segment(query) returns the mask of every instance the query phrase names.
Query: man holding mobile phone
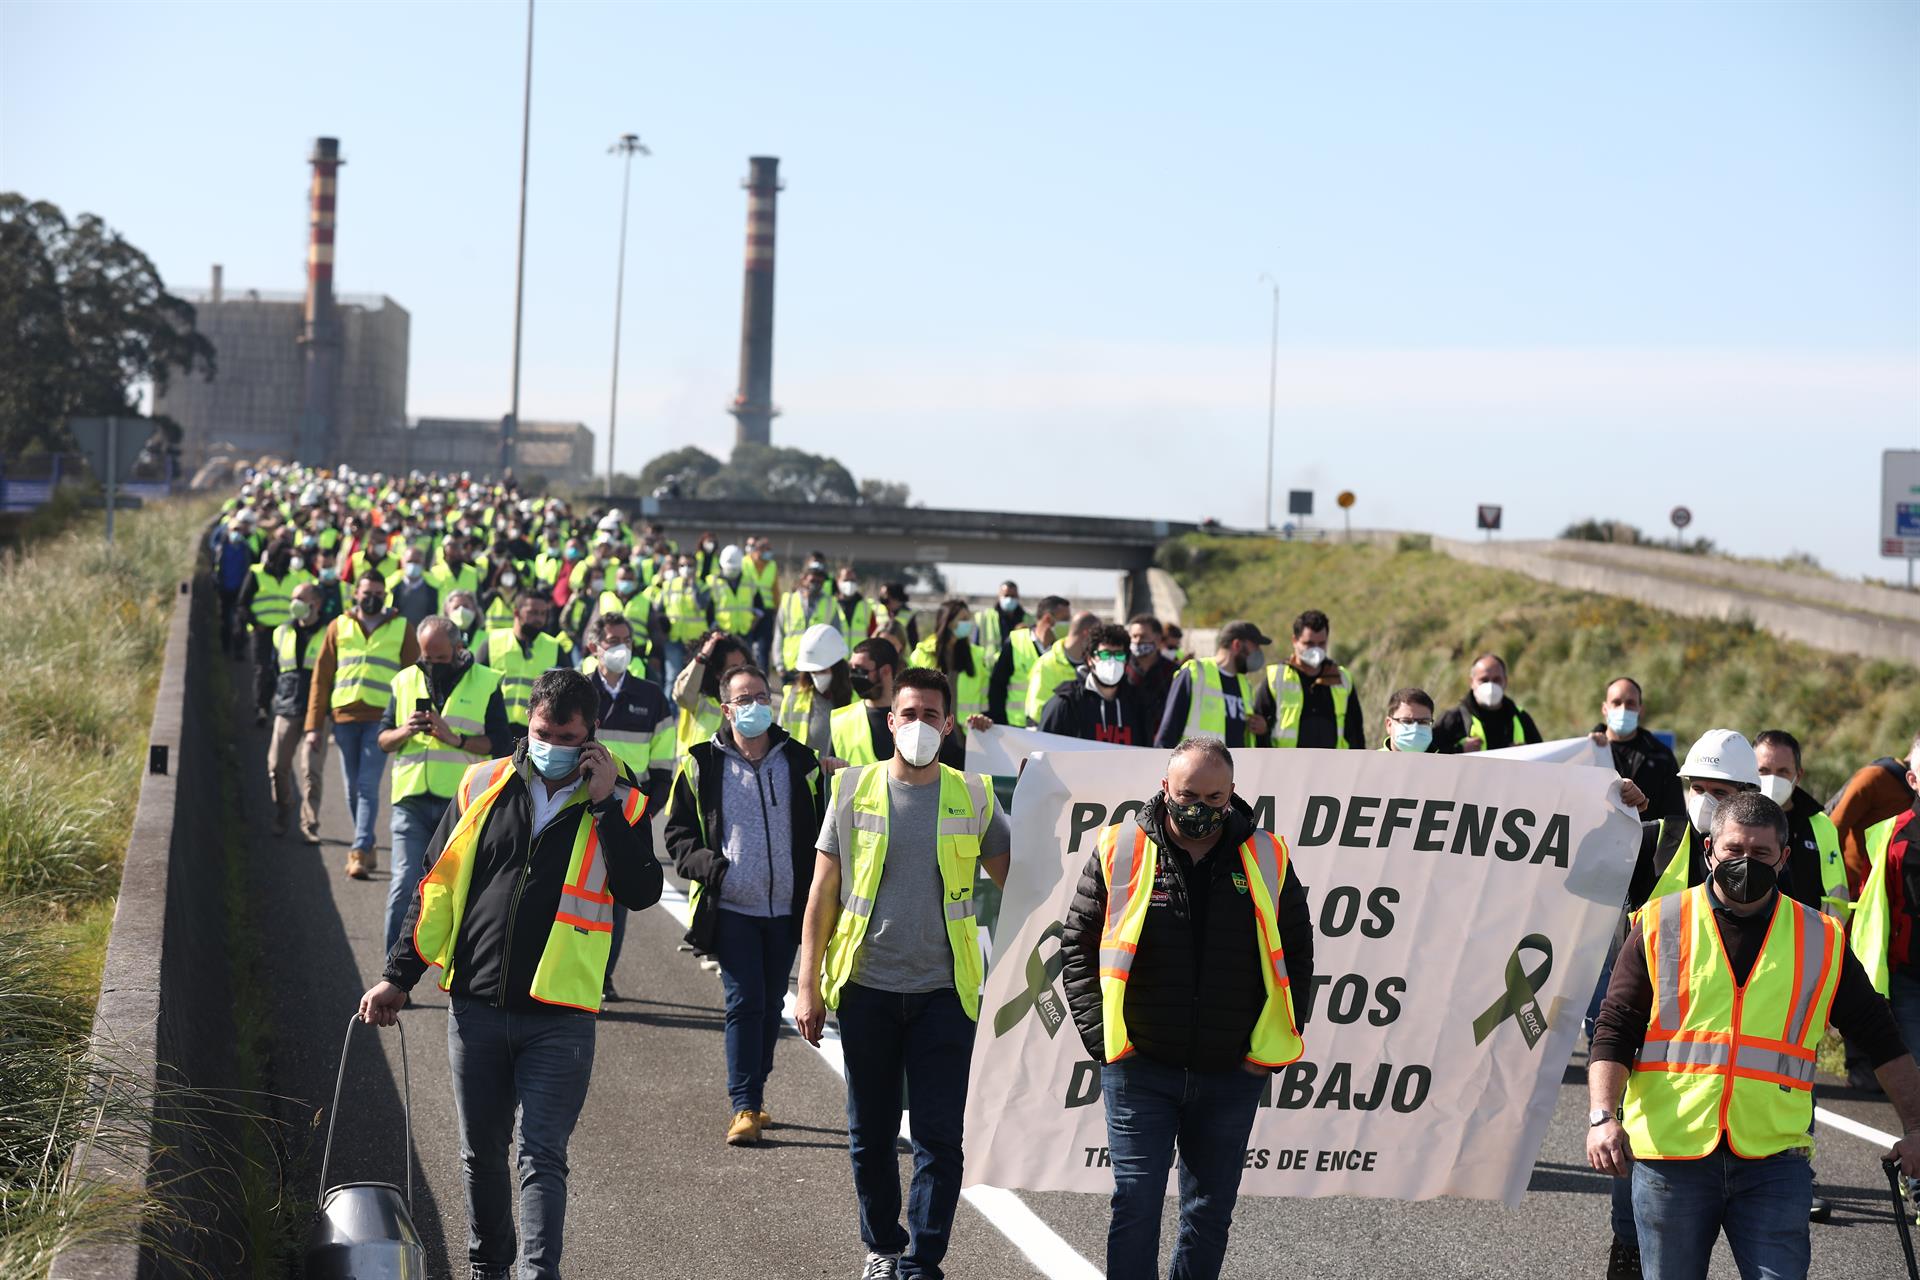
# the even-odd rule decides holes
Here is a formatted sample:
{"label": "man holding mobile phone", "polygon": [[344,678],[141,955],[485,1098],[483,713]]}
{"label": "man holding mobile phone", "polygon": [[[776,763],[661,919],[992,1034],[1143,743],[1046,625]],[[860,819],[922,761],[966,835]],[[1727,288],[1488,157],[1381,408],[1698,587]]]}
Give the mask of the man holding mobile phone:
{"label": "man holding mobile phone", "polygon": [[[593,681],[569,668],[539,675],[530,690],[528,736],[509,755],[467,767],[426,851],[431,868],[413,897],[381,980],[363,995],[359,1016],[377,1026],[396,1022],[410,989],[434,965],[449,996],[448,1049],[467,1190],[470,1275],[506,1278],[519,1260],[519,1276],[560,1276],[568,1175],[567,1146],[588,1090],[615,904],[637,911],[658,902],[664,881],[652,848],[645,796],[631,772],[594,738],[599,696]],[[513,1218],[514,1169],[508,1162],[519,1114],[519,1240]]]}
{"label": "man holding mobile phone", "polygon": [[395,757],[391,773],[391,845],[394,863],[385,916],[385,950],[390,951],[399,936],[401,921],[424,873],[426,849],[467,767],[507,748],[513,742],[497,670],[478,664],[460,641],[460,630],[451,619],[437,615],[424,618],[416,629],[422,657],[395,676],[392,697],[384,711],[378,741],[380,750]]}

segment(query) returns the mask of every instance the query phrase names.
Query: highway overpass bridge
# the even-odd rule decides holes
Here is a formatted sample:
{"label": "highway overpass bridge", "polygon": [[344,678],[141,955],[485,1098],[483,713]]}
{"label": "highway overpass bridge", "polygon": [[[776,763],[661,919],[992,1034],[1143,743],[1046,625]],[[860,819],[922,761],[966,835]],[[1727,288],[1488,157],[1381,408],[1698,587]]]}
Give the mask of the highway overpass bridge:
{"label": "highway overpass bridge", "polygon": [[1159,543],[1198,530],[1197,524],[1169,521],[870,505],[736,502],[721,500],[647,498],[624,503],[629,518],[657,522],[682,545],[708,530],[724,545],[752,533],[773,538],[779,562],[789,566],[814,548],[837,558],[916,563],[1113,570],[1122,577],[1116,589],[1116,612],[1168,609],[1171,580],[1149,572]]}

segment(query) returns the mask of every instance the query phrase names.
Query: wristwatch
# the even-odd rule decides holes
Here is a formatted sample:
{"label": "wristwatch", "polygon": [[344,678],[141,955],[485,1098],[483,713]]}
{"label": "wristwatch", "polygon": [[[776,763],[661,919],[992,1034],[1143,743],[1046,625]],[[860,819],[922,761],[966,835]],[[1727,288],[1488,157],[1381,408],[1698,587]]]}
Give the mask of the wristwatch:
{"label": "wristwatch", "polygon": [[1589,1128],[1596,1127],[1615,1118],[1615,1114],[1612,1110],[1604,1108],[1595,1108],[1589,1112]]}

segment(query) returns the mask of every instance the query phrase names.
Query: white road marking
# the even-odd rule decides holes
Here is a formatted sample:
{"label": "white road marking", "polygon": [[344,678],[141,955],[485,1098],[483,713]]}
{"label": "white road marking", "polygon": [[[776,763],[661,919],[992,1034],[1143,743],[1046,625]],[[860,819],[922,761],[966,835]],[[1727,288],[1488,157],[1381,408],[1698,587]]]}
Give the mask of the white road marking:
{"label": "white road marking", "polygon": [[[1011,1190],[975,1185],[961,1194],[1049,1280],[1103,1280],[1104,1273],[1059,1236]],[[840,1079],[845,1080],[844,1057],[836,1027],[829,1021],[816,1051]],[[683,926],[691,927],[691,908],[686,893],[670,882],[664,884],[660,905]],[[790,990],[786,996],[783,1012],[789,1024],[795,1025],[796,999]],[[910,1116],[902,1116],[902,1137],[911,1137]]]}
{"label": "white road marking", "polygon": [[1857,1138],[1890,1147],[1898,1141],[1895,1135],[1877,1129],[1825,1108],[1816,1106],[1815,1118],[1819,1121]]}

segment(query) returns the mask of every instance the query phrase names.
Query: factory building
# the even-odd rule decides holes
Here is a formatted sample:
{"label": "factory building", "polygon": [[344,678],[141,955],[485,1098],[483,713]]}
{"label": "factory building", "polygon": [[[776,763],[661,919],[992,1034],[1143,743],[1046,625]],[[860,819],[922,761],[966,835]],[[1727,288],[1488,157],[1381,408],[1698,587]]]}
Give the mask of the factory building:
{"label": "factory building", "polygon": [[[342,162],[335,139],[321,138],[310,156],[309,243],[306,292],[228,290],[216,265],[209,289],[178,291],[197,308],[197,327],[216,347],[217,377],[176,377],[155,400],[153,412],[170,416],[183,427],[182,462],[190,473],[218,455],[249,461],[267,456],[325,466],[346,464],[365,471],[449,470],[491,474],[499,465],[502,421],[429,417],[409,421],[407,392],[410,316],[393,299],[375,295],[336,295],[332,288],[337,180]],[[593,433],[581,423],[522,421],[516,434],[515,474],[571,483],[587,479],[593,472]]]}

